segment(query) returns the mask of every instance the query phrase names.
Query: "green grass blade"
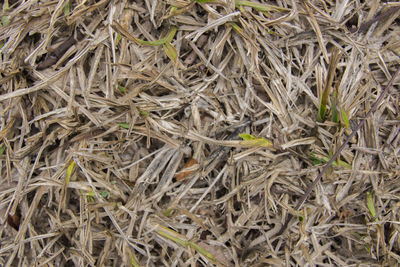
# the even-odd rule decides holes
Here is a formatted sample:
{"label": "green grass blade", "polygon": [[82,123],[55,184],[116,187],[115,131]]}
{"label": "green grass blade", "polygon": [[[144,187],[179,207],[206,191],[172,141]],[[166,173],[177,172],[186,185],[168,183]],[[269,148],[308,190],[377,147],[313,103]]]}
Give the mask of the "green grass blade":
{"label": "green grass blade", "polygon": [[124,87],[120,85],[118,85],[118,89],[119,89],[121,93],[126,93],[127,91],[128,90]]}
{"label": "green grass blade", "polygon": [[193,242],[189,241],[188,243],[190,247],[191,247],[197,251],[197,252],[201,254],[205,257],[214,262],[217,262],[217,260],[213,255],[213,254],[206,250],[201,247]]}
{"label": "green grass blade", "polygon": [[368,192],[366,193],[367,195],[367,206],[370,213],[373,218],[375,218],[375,221],[377,221],[376,214],[376,210],[375,210],[373,198],[372,193]]}
{"label": "green grass blade", "polygon": [[245,6],[253,8],[259,11],[268,13],[272,10],[267,6],[259,3],[256,3],[248,1],[237,1],[235,2],[239,5],[236,6]]}
{"label": "green grass blade", "polygon": [[66,16],[70,14],[70,2],[69,1],[65,4],[64,8],[63,13],[64,11],[64,16]]}
{"label": "green grass blade", "polygon": [[325,118],[327,111],[327,107],[326,102],[322,100],[322,99],[321,97],[320,106],[319,104],[319,109],[317,117],[317,121],[319,122],[323,122],[325,119]]}
{"label": "green grass blade", "polygon": [[173,47],[170,43],[166,42],[168,43],[163,44],[163,48],[167,56],[175,63],[177,59],[177,52],[174,46]]}
{"label": "green grass blade", "polygon": [[[1,20],[2,22],[2,26],[4,27],[8,26],[9,22],[8,20],[8,16],[2,16]],[[9,5],[8,0],[5,0],[3,4],[3,13],[7,12],[8,8],[9,10]]]}
{"label": "green grass blade", "polygon": [[238,8],[241,6],[245,6],[250,7],[262,12],[266,12],[268,13],[271,11],[275,11],[273,10],[279,11],[286,12],[291,10],[284,8],[272,5],[262,4],[254,2],[248,1],[242,1],[236,0],[235,3],[235,7]]}
{"label": "green grass blade", "polygon": [[112,28],[123,36],[129,40],[134,42],[140,45],[153,46],[159,46],[164,44],[169,41],[171,41],[176,33],[177,29],[175,26],[170,29],[165,37],[155,41],[148,41],[137,38],[133,36],[123,27],[116,21],[114,19],[113,23]]}
{"label": "green grass blade", "polygon": [[110,193],[107,191],[102,191],[101,194],[102,197],[106,199],[110,196]]}
{"label": "green grass blade", "polygon": [[216,1],[214,0],[196,0],[196,2],[201,3],[211,3]]}
{"label": "green grass blade", "polygon": [[336,163],[332,165],[335,166],[339,166],[344,167],[348,169],[351,169],[352,167],[351,165],[344,161],[340,160],[337,162],[333,162]]}
{"label": "green grass blade", "polygon": [[[313,151],[311,152],[310,152],[308,156],[310,160],[312,160],[314,165],[318,165],[327,163],[330,159],[330,157],[323,156],[317,155],[317,153]],[[331,165],[336,167],[339,166],[344,167],[348,169],[351,169],[352,167],[351,165],[344,161],[341,160],[337,161],[339,162],[335,161]]]}
{"label": "green grass blade", "polygon": [[337,107],[338,98],[338,94],[337,91],[334,91],[332,95],[331,102],[331,120],[336,123],[339,123],[339,115]]}
{"label": "green grass blade", "polygon": [[349,130],[350,126],[349,121],[347,114],[344,110],[345,109],[341,109],[341,121],[344,122],[344,123],[347,129],[348,128]]}
{"label": "green grass blade", "polygon": [[71,177],[76,164],[74,160],[72,160],[67,169],[66,178],[66,183],[67,185],[70,181],[70,179]]}
{"label": "green grass blade", "polygon": [[245,133],[242,133],[238,135],[244,140],[253,140],[257,138],[253,136],[253,135]]}
{"label": "green grass blade", "polygon": [[323,122],[327,113],[327,106],[329,99],[329,97],[333,80],[335,76],[335,71],[338,63],[340,59],[341,55],[338,49],[335,49],[332,53],[329,64],[328,70],[324,87],[320,100],[320,103],[317,117],[317,121],[319,122]]}
{"label": "green grass blade", "polygon": [[177,27],[175,26],[173,26],[168,32],[164,39],[165,39],[165,43],[171,43],[177,31]]}
{"label": "green grass blade", "polygon": [[245,140],[239,143],[242,145],[252,147],[268,147],[272,146],[272,143],[266,139],[264,138],[258,138],[254,140]]}
{"label": "green grass blade", "polygon": [[132,267],[141,267],[137,262],[136,258],[135,257],[132,252],[129,252],[130,256],[131,264]]}
{"label": "green grass blade", "polygon": [[150,46],[159,46],[165,43],[165,40],[164,39],[160,39],[155,41],[148,41],[137,38],[134,37],[134,41],[137,41],[135,42],[141,45]]}
{"label": "green grass blade", "polygon": [[188,242],[184,240],[184,237],[178,233],[170,229],[163,226],[159,225],[158,229],[156,230],[158,234],[171,240],[176,243],[181,245],[185,247],[188,245]]}
{"label": "green grass blade", "polygon": [[120,123],[118,124],[121,128],[128,129],[129,129],[130,125],[127,123]]}
{"label": "green grass blade", "polygon": [[2,22],[2,26],[4,27],[8,26],[9,21],[8,23],[8,17],[6,16],[2,16],[1,20]]}
{"label": "green grass blade", "polygon": [[171,240],[172,241],[185,247],[190,247],[198,252],[211,261],[216,264],[219,264],[219,261],[215,258],[213,254],[192,241],[186,241],[184,236],[176,232],[175,231],[160,225],[157,226],[156,232],[160,235]]}
{"label": "green grass blade", "polygon": [[331,110],[331,118],[332,122],[339,123],[339,117],[336,106],[334,105],[332,105]]}
{"label": "green grass blade", "polygon": [[176,6],[172,6],[170,10],[168,15],[162,17],[161,19],[163,20],[168,19],[175,16],[180,15],[191,10],[191,9],[196,3],[197,2],[193,1],[191,3],[187,5],[180,8],[179,8]]}
{"label": "green grass blade", "polygon": [[246,39],[246,37],[244,33],[244,31],[238,24],[234,22],[230,22],[230,24],[234,31],[238,34],[243,38]]}
{"label": "green grass blade", "polygon": [[144,117],[146,117],[150,116],[150,113],[144,110],[139,110],[139,114]]}
{"label": "green grass blade", "polygon": [[246,146],[255,147],[267,147],[272,146],[272,142],[264,138],[256,137],[252,135],[246,133],[242,133],[238,135],[244,140],[239,144]]}
{"label": "green grass blade", "polygon": [[236,23],[234,22],[230,22],[230,24],[235,31],[239,34],[242,34],[243,33],[243,29]]}
{"label": "green grass blade", "polygon": [[0,156],[2,156],[6,149],[6,145],[4,143],[0,148]]}

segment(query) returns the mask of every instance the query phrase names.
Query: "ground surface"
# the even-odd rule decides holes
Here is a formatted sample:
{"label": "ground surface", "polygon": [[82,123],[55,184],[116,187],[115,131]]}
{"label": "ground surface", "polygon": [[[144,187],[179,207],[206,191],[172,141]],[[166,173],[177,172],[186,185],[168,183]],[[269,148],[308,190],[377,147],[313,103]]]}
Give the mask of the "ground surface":
{"label": "ground surface", "polygon": [[[236,1],[231,0],[207,1],[172,0],[167,1],[8,1],[2,3],[0,34],[0,217],[0,266],[370,266],[396,266],[400,261],[400,137],[399,78],[395,79],[388,92],[383,91],[400,64],[400,5],[394,2],[350,0],[340,1]],[[322,168],[343,144],[340,156],[323,173]],[[326,100],[326,115],[318,118],[322,98]],[[322,179],[312,187],[312,182],[322,171]],[[357,130],[355,136],[345,141],[353,130]],[[358,131],[357,126],[367,116],[365,123]],[[281,228],[291,216],[287,228]],[[301,200],[308,188],[309,194]]]}

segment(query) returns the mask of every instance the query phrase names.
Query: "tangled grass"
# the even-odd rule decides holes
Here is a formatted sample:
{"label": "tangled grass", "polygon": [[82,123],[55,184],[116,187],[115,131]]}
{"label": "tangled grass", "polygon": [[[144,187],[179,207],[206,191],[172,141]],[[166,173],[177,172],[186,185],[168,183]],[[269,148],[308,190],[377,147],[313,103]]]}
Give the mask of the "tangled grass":
{"label": "tangled grass", "polygon": [[[1,214],[0,243],[0,266],[355,266],[394,266],[400,262],[400,161],[400,102],[399,79],[394,76],[400,64],[400,4],[393,2],[351,0],[339,1],[257,1],[225,0],[65,1],[9,1],[2,2],[0,34],[0,201]],[[312,188],[318,173],[323,174]],[[329,162],[326,173],[320,169]],[[347,140],[353,130],[357,134]]]}

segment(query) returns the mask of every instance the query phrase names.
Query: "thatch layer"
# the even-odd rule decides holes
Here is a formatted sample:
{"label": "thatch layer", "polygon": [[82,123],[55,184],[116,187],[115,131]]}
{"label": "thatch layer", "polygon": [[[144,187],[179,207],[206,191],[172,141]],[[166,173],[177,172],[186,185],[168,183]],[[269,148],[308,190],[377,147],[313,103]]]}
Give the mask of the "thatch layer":
{"label": "thatch layer", "polygon": [[[400,176],[400,104],[399,77],[383,91],[400,64],[400,4],[392,2],[346,0],[342,1],[199,1],[182,0],[156,1],[10,1],[2,3],[0,38],[0,205],[2,210],[0,234],[0,266],[247,266],[369,266],[394,265],[400,262],[399,188]],[[345,148],[313,188],[309,186],[343,143]],[[353,129],[357,131],[349,143],[344,142]],[[356,128],[372,108],[362,128]]]}

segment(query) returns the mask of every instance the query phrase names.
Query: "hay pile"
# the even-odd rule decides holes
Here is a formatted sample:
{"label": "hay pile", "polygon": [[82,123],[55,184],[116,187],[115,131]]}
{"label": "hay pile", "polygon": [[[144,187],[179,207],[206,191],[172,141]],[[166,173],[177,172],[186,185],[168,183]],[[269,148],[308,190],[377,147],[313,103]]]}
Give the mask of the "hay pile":
{"label": "hay pile", "polygon": [[[0,248],[0,266],[319,266],[394,265],[400,262],[400,161],[399,78],[389,81],[400,66],[400,4],[375,1],[256,1],[191,1],[187,0],[145,1],[9,1],[2,3],[0,34],[0,205],[1,209]],[[328,113],[317,121],[321,100],[325,94]],[[356,129],[367,115],[365,123]]]}

